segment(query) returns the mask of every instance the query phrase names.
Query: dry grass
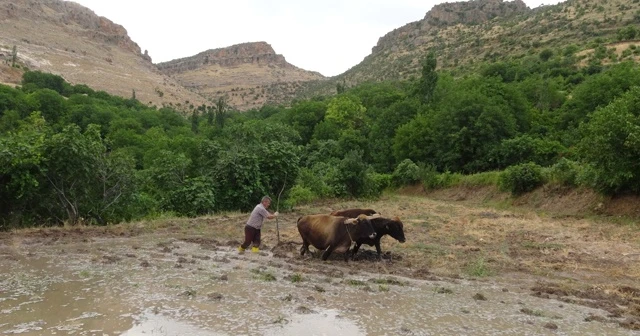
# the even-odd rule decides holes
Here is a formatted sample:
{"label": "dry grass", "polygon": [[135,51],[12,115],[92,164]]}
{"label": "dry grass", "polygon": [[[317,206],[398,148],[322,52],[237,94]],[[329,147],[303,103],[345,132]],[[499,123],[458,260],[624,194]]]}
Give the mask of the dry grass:
{"label": "dry grass", "polygon": [[[296,256],[300,241],[295,223],[302,214],[327,213],[337,209],[360,207],[373,208],[388,217],[398,216],[404,223],[407,242],[402,244],[389,237],[382,238],[382,248],[386,261],[374,267],[383,272],[419,277],[431,276],[476,277],[520,275],[543,277],[549,280],[568,280],[595,285],[630,285],[640,283],[640,237],[637,226],[620,224],[608,221],[606,217],[584,218],[563,216],[559,218],[522,208],[498,209],[478,204],[470,197],[465,201],[438,200],[419,195],[390,194],[377,201],[344,201],[322,202],[298,208],[279,217],[280,240],[289,247],[289,257]],[[165,218],[101,227],[80,226],[43,229],[39,228],[20,230],[0,234],[0,242],[15,247],[36,242],[51,242],[62,243],[94,237],[125,237],[135,235],[164,235],[179,239],[198,237],[231,246],[239,244],[243,237],[243,230],[248,213],[225,213],[197,218]],[[270,249],[277,244],[276,221],[271,219],[263,228],[263,249]],[[375,249],[364,245],[359,254],[371,255]],[[372,267],[367,260],[352,264],[356,267]]]}

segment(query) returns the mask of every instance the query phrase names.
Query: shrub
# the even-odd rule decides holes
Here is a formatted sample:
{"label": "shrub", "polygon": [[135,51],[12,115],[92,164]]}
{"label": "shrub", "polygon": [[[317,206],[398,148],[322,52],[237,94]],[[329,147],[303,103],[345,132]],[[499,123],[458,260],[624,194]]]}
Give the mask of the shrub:
{"label": "shrub", "polygon": [[375,198],[379,196],[385,189],[391,186],[392,179],[392,175],[388,174],[384,174],[376,173],[373,169],[369,169],[366,173],[364,178],[362,192],[359,196],[367,198]]}
{"label": "shrub", "polygon": [[289,192],[289,196],[286,203],[292,207],[300,204],[304,204],[312,202],[318,198],[311,189],[298,185],[293,186]]}
{"label": "shrub", "polygon": [[517,195],[534,190],[538,186],[542,185],[544,181],[541,167],[534,163],[529,162],[529,163],[520,164],[515,166],[508,167],[500,176],[500,187],[504,190],[510,191],[512,194]]}
{"label": "shrub", "polygon": [[436,189],[440,188],[440,183],[439,174],[436,169],[434,165],[422,165],[419,170],[419,175],[425,189]]}
{"label": "shrub", "polygon": [[555,164],[549,168],[546,172],[547,180],[551,182],[568,186],[578,186],[578,175],[580,171],[580,167],[578,163],[565,158],[562,158]]}
{"label": "shrub", "polygon": [[411,159],[406,159],[401,162],[397,166],[392,175],[393,182],[397,185],[407,185],[414,184],[420,181],[420,169]]}

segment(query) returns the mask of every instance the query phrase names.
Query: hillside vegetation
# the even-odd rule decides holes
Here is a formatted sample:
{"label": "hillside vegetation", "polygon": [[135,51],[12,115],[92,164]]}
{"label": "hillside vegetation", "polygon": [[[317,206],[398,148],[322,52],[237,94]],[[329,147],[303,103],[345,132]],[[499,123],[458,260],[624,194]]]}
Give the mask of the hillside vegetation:
{"label": "hillside vegetation", "polygon": [[439,4],[433,7],[422,20],[410,23],[391,32],[380,38],[372,53],[361,62],[342,74],[325,81],[310,82],[298,93],[303,97],[310,97],[320,94],[334,93],[336,84],[351,86],[367,81],[406,80],[419,77],[421,59],[430,52],[436,53],[439,69],[452,71],[457,76],[462,76],[478,71],[486,62],[526,62],[543,52],[562,55],[569,47],[580,61],[580,67],[595,63],[616,63],[628,60],[639,61],[640,54],[630,47],[640,40],[640,1],[610,0],[605,1],[585,0],[570,0],[554,5],[528,9],[523,1],[475,0],[471,1]]}
{"label": "hillside vegetation", "polygon": [[187,120],[171,109],[145,106],[135,99],[123,99],[80,85],[71,86],[58,76],[27,71],[20,88],[0,86],[0,178],[2,182],[0,212],[3,228],[28,225],[87,222],[106,223],[151,216],[167,212],[191,216],[221,211],[250,209],[263,194],[282,196],[284,208],[322,198],[377,197],[385,188],[422,183],[427,187],[445,186],[461,174],[484,175],[484,179],[516,194],[525,193],[548,181],[566,186],[585,186],[607,194],[640,193],[640,67],[631,61],[613,64],[593,63],[583,68],[574,48],[568,47],[561,53],[543,51],[535,57],[507,62],[487,62],[474,74],[459,78],[446,71],[438,71],[434,53],[423,59],[419,80],[369,83],[350,88],[340,87],[338,96],[299,101],[290,108],[268,106],[242,113],[229,111],[223,99],[212,106],[198,106]]}

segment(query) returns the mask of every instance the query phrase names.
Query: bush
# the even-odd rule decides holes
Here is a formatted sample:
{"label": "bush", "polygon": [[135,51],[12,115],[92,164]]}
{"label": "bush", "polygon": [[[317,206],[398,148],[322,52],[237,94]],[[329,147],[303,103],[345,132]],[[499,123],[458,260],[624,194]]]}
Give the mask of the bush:
{"label": "bush", "polygon": [[409,185],[414,184],[420,181],[420,169],[411,159],[406,159],[401,162],[397,166],[392,175],[393,182],[397,185]]}
{"label": "bush", "polygon": [[180,188],[173,189],[168,192],[168,209],[178,214],[193,217],[213,212],[215,206],[215,202],[213,182],[209,179],[199,175],[198,177],[187,179]]}
{"label": "bush", "polygon": [[542,168],[538,165],[530,162],[509,167],[500,175],[500,187],[504,190],[510,191],[514,195],[519,195],[533,190],[543,184],[544,180],[542,172]]}
{"label": "bush", "polygon": [[589,174],[588,181],[599,190],[610,193],[625,191],[640,192],[640,137],[640,87],[635,87],[605,107],[598,109],[590,115],[590,120],[580,126],[582,137],[578,146],[578,152],[582,161],[595,170]]}
{"label": "bush", "polygon": [[293,207],[297,205],[310,203],[319,197],[310,189],[297,184],[293,186],[289,192],[289,196],[285,203],[289,206]]}
{"label": "bush", "polygon": [[573,187],[578,186],[578,176],[580,172],[581,167],[577,162],[564,158],[562,158],[555,164],[549,168],[546,172],[547,180],[551,182],[559,184]]}
{"label": "bush", "polygon": [[427,189],[436,189],[440,188],[440,183],[439,174],[436,169],[434,165],[421,165],[419,171],[419,176],[424,188]]}
{"label": "bush", "polygon": [[361,196],[367,198],[375,198],[379,196],[385,189],[391,186],[392,182],[392,174],[384,174],[376,173],[373,169],[369,169],[365,175],[364,184]]}

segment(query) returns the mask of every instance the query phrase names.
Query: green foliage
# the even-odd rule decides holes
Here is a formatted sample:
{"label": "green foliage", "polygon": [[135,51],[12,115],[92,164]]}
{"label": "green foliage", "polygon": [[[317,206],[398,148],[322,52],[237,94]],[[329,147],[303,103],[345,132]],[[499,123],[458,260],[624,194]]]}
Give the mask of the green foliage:
{"label": "green foliage", "polygon": [[578,186],[579,177],[583,168],[580,164],[574,161],[565,158],[561,158],[557,163],[547,169],[545,174],[548,181],[552,183],[574,187]]}
{"label": "green foliage", "polygon": [[67,96],[73,91],[71,87],[62,77],[48,73],[44,73],[39,71],[26,71],[23,75],[22,85],[26,92],[34,91],[41,89],[49,89],[54,91],[61,95]]}
{"label": "green foliage", "polygon": [[344,189],[338,194],[342,196],[350,196],[357,197],[360,195],[365,193],[366,189],[366,184],[365,182],[368,165],[363,161],[361,152],[355,151],[350,151],[338,164],[338,171],[337,182],[342,185],[344,185]]}
{"label": "green foliage", "polygon": [[393,182],[397,185],[411,185],[417,183],[420,179],[420,168],[414,162],[409,159],[406,159],[401,162],[397,166],[392,175]]}
{"label": "green foliage", "polygon": [[519,195],[531,191],[540,186],[544,183],[544,180],[541,167],[534,163],[524,163],[518,165],[512,166],[504,170],[500,177],[500,187],[504,190],[509,191],[515,195]]}
{"label": "green foliage", "polygon": [[193,217],[213,212],[215,208],[214,185],[212,180],[204,176],[193,177],[186,179],[183,184],[168,191],[167,209],[181,215]]}
{"label": "green foliage", "polygon": [[465,269],[465,271],[468,275],[478,277],[484,277],[493,275],[493,273],[488,266],[484,259],[485,258],[478,258],[478,259],[474,261],[469,263]]}
{"label": "green foliage", "polygon": [[630,40],[634,40],[637,36],[640,36],[640,33],[639,33],[637,28],[633,25],[629,25],[627,26],[619,29],[617,33],[617,39],[620,41]]}
{"label": "green foliage", "polygon": [[[229,210],[250,210],[264,194],[276,196],[284,185],[283,199],[288,207],[332,197],[375,197],[392,185],[422,182],[425,188],[500,184],[516,194],[531,189],[544,179],[572,186],[586,186],[609,192],[640,192],[637,99],[640,82],[640,68],[632,62],[609,65],[617,60],[605,37],[589,45],[569,45],[561,50],[535,44],[528,54],[495,62],[472,64],[480,73],[436,71],[435,54],[428,55],[422,63],[422,77],[404,82],[372,82],[347,88],[339,95],[295,102],[291,108],[268,106],[244,112],[233,111],[225,99],[191,108],[189,120],[170,108],[147,107],[137,100],[113,96],[82,85],[71,86],[58,76],[39,72],[26,72],[21,89],[0,85],[0,226],[5,227],[83,222],[104,224],[168,213],[190,216]],[[578,55],[580,48],[595,48],[595,53],[589,59]],[[640,50],[632,45],[624,56],[628,58]],[[620,30],[621,38],[628,38],[631,30]]]}
{"label": "green foliage", "polygon": [[550,49],[545,49],[541,51],[539,55],[540,59],[544,62],[548,61],[553,55],[553,51]]}
{"label": "green foliage", "polygon": [[437,62],[435,54],[436,53],[430,52],[425,58],[422,62],[422,68],[421,77],[417,84],[415,91],[415,95],[419,98],[421,102],[426,104],[430,102],[433,96],[438,80],[438,73],[436,72]]}
{"label": "green foliage", "polygon": [[396,160],[410,159],[415,162],[422,162],[434,165],[439,170],[475,172],[494,168],[494,163],[487,161],[489,151],[503,140],[515,136],[519,130],[527,130],[530,125],[530,119],[524,98],[520,93],[493,78],[468,78],[459,82],[457,90],[452,90],[442,96],[432,111],[422,114],[398,129],[393,147]]}
{"label": "green foliage", "polygon": [[545,139],[535,138],[527,134],[510,139],[503,140],[490,154],[491,159],[495,161],[494,167],[501,169],[514,165],[528,162],[532,162],[542,166],[548,166],[554,163],[559,154],[567,150],[557,141],[546,138]]}
{"label": "green foliage", "polygon": [[290,207],[294,207],[298,205],[311,203],[312,202],[319,198],[311,189],[295,184],[289,192],[289,195],[287,199],[287,203]]}
{"label": "green foliage", "polygon": [[572,99],[567,101],[563,108],[563,122],[562,127],[577,127],[579,123],[585,121],[590,113],[594,112],[597,108],[606,106],[616,98],[628,91],[631,87],[640,85],[640,69],[632,63],[627,62],[612,66],[603,73],[597,76],[593,76],[587,79],[573,90],[572,95]]}
{"label": "green foliage", "polygon": [[325,116],[327,122],[335,125],[341,129],[355,129],[363,126],[366,109],[361,103],[358,97],[351,95],[341,95],[343,96],[338,96],[329,102]]}
{"label": "green foliage", "polygon": [[640,90],[637,86],[607,106],[596,111],[591,115],[590,120],[581,126],[581,131],[584,135],[579,144],[579,152],[582,158],[594,168],[593,184],[603,191],[612,192],[627,190],[635,192],[640,192],[640,140]]}

